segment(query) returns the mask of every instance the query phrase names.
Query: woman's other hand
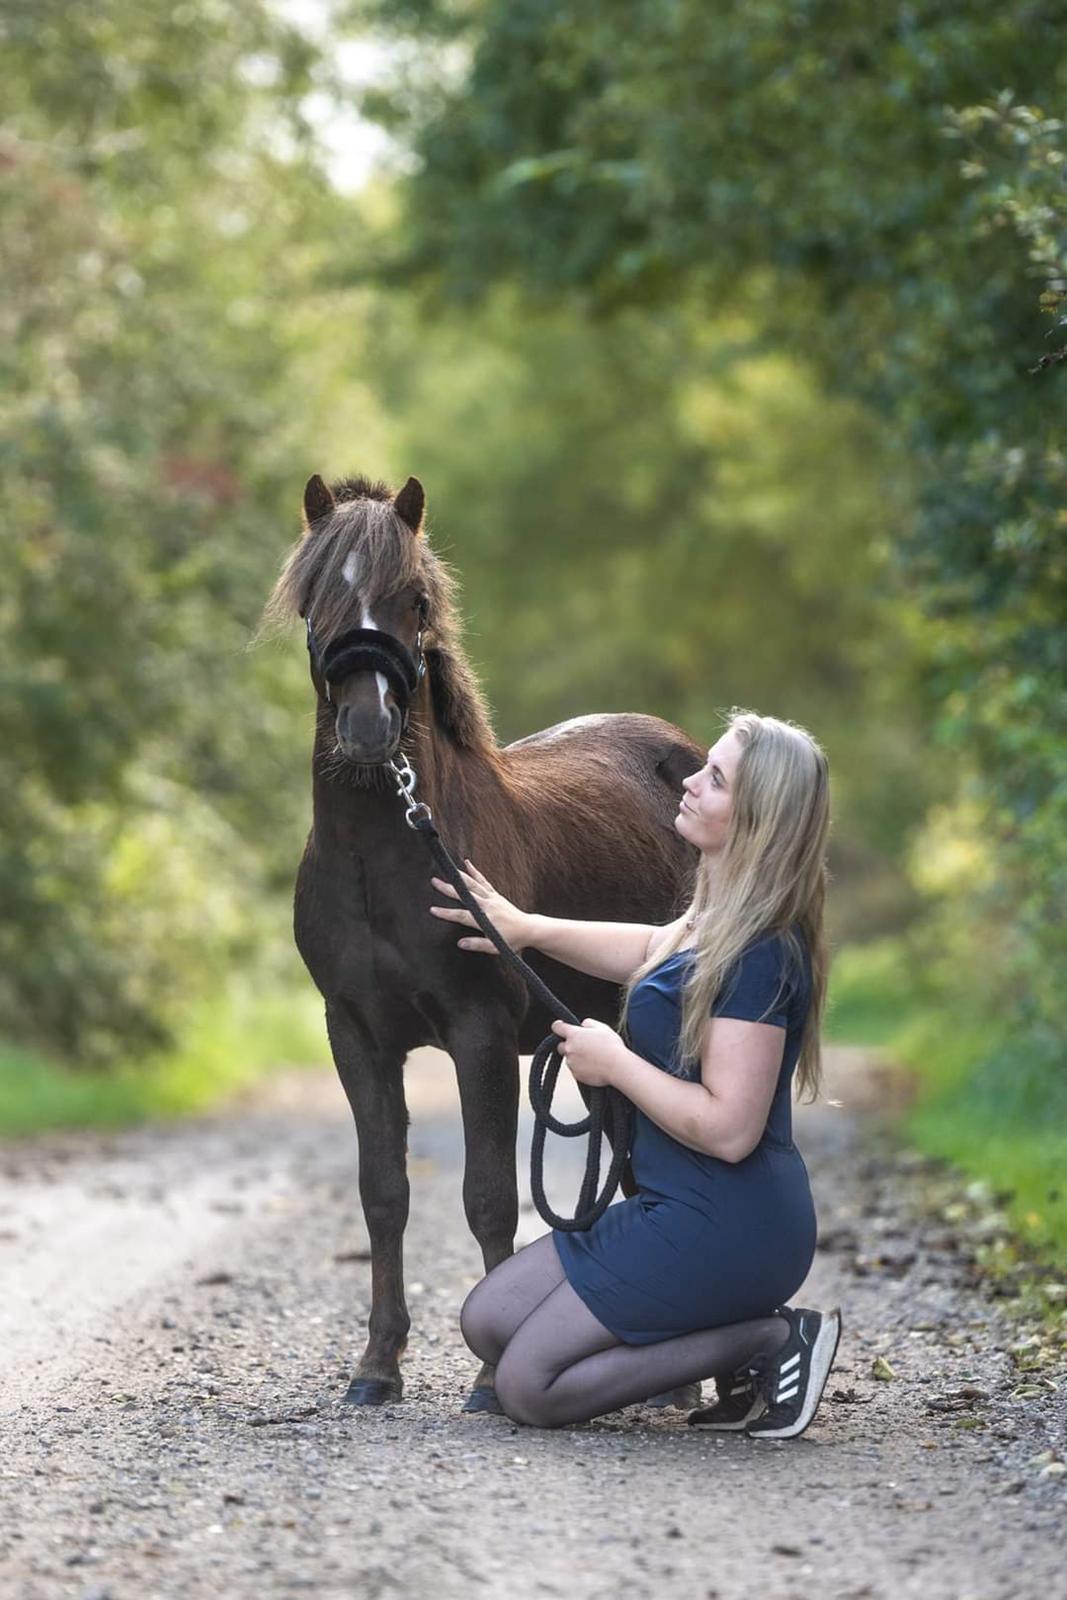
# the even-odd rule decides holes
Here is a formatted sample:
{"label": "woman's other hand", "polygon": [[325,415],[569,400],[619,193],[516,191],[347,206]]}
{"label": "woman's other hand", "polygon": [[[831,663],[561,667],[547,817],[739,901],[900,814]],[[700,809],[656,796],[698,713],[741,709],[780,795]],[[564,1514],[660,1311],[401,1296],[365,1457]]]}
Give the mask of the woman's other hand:
{"label": "woman's other hand", "polygon": [[[496,890],[469,859],[465,858],[467,870],[460,873],[467,888],[512,950],[519,951],[528,943],[529,916]],[[472,913],[461,904],[449,906],[431,905],[430,910],[434,916],[479,929],[476,937],[467,936],[457,940],[460,948],[499,956],[499,951],[490,939],[482,934]],[[431,881],[435,888],[455,901],[459,899],[458,893],[449,882],[432,876]]]}
{"label": "woman's other hand", "polygon": [[567,1065],[576,1081],[591,1087],[610,1086],[614,1081],[615,1070],[628,1048],[619,1034],[609,1026],[596,1019],[585,1018],[580,1025],[571,1024],[559,1019],[552,1022],[552,1031],[562,1036],[557,1048],[564,1056]]}

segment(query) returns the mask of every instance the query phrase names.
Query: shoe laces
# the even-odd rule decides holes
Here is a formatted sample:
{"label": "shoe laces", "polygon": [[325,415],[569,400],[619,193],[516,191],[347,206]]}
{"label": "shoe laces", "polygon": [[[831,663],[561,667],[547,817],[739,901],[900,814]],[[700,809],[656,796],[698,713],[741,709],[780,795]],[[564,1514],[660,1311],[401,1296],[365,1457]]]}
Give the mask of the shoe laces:
{"label": "shoe laces", "polygon": [[740,1369],[742,1374],[769,1403],[773,1393],[775,1365],[769,1357],[762,1356],[755,1358]]}

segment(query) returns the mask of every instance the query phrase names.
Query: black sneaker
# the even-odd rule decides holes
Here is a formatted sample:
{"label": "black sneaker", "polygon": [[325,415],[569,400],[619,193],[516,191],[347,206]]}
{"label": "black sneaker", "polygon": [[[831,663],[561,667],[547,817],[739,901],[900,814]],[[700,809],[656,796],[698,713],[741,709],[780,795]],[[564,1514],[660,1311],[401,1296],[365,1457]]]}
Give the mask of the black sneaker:
{"label": "black sneaker", "polygon": [[698,1381],[672,1390],[659,1393],[648,1398],[643,1403],[648,1409],[665,1409],[669,1408],[686,1410],[701,1403],[701,1383]]}
{"label": "black sneaker", "polygon": [[765,1410],[765,1402],[759,1383],[761,1367],[755,1363],[735,1371],[732,1375],[714,1379],[719,1398],[717,1404],[692,1412],[686,1420],[690,1426],[721,1431],[741,1431],[747,1423],[760,1415]]}
{"label": "black sneaker", "polygon": [[749,1437],[780,1439],[795,1437],[804,1431],[816,1413],[836,1353],[841,1331],[840,1309],[836,1308],[827,1313],[801,1308],[781,1307],[779,1312],[790,1324],[790,1334],[783,1346],[763,1363],[759,1386],[767,1405],[765,1413],[744,1426]]}

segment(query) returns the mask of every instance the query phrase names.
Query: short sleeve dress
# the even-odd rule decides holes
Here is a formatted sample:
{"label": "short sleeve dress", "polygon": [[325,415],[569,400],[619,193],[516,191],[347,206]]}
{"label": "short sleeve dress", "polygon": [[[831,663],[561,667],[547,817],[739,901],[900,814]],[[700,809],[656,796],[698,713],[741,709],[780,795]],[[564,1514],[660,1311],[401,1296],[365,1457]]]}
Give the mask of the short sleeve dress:
{"label": "short sleeve dress", "polygon": [[[693,1331],[771,1314],[800,1288],[810,1269],[816,1246],[816,1218],[806,1165],[792,1138],[791,1088],[811,996],[810,962],[805,948],[802,972],[791,975],[786,939],[776,932],[756,940],[741,953],[725,981],[710,1014],[763,1022],[785,1029],[784,1054],[762,1139],[747,1157],[736,1164],[684,1147],[636,1107],[631,1160],[639,1193],[613,1205],[586,1231],[552,1231],[567,1280],[598,1319],[624,1344],[651,1343]],[[629,1044],[636,1053],[667,1071],[679,1037],[681,986],[693,952],[686,948],[669,956],[634,987],[628,1015]],[[699,1061],[690,1060],[681,1075],[698,1081]]]}

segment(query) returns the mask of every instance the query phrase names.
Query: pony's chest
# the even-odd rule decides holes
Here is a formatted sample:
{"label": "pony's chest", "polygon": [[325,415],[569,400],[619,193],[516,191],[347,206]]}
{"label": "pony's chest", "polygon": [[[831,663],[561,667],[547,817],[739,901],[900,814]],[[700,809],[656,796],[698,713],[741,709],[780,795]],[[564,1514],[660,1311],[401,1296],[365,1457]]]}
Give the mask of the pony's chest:
{"label": "pony's chest", "polygon": [[[294,904],[294,931],[298,950],[323,994],[357,999],[365,1006],[379,1005],[394,1006],[411,993],[413,974],[425,965],[426,948],[409,916],[398,915],[398,898],[403,892],[385,864],[370,865],[362,856],[325,860],[308,848],[298,874]],[[436,922],[426,931],[429,938],[436,929]],[[423,887],[423,896],[429,905],[430,896]]]}

